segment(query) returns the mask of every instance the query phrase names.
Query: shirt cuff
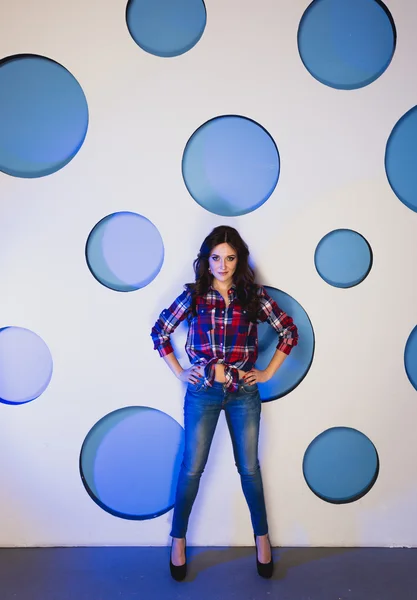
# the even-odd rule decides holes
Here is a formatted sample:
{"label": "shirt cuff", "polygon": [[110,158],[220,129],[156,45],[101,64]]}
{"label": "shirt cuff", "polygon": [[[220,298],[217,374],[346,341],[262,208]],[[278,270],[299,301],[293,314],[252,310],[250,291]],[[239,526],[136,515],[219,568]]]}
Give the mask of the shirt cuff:
{"label": "shirt cuff", "polygon": [[160,357],[162,357],[166,356],[171,353],[173,353],[173,349],[171,344],[169,343],[162,346],[160,346],[156,348],[158,350]]}
{"label": "shirt cuff", "polygon": [[284,341],[282,341],[277,345],[277,349],[283,352],[288,356],[293,348],[293,346],[288,344]]}

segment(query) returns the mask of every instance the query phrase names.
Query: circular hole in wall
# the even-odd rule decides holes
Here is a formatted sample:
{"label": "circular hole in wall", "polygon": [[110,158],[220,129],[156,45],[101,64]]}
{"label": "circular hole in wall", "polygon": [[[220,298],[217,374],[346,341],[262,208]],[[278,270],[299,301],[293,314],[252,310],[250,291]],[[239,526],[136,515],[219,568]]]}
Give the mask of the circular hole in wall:
{"label": "circular hole in wall", "polygon": [[158,274],[162,266],[164,258],[164,248],[161,236],[156,227],[146,218],[141,215],[130,212],[117,212],[109,215],[102,219],[93,229],[88,238],[86,246],[86,258],[88,266],[94,277],[103,285],[113,290],[123,292],[135,291],[148,285]]}
{"label": "circular hole in wall", "polygon": [[396,44],[396,28],[388,8],[380,0],[314,0],[305,11],[300,22],[298,33],[298,48],[303,63],[312,76],[325,85],[338,89],[350,90],[363,87],[375,81],[386,70],[392,59]]}
{"label": "circular hole in wall", "polygon": [[127,25],[130,33],[135,42],[144,50],[149,53],[161,57],[172,57],[180,55],[188,51],[195,46],[202,36],[206,25],[206,9],[203,0],[130,0],[127,5],[126,16]]}
{"label": "circular hole in wall", "polygon": [[326,501],[337,504],[353,502],[364,496],[373,487],[379,472],[379,458],[375,447],[368,437],[359,431],[348,427],[334,427],[323,432],[314,439],[306,450],[303,462],[303,471],[306,482],[310,488],[317,496]]}
{"label": "circular hole in wall", "polygon": [[[290,354],[278,370],[268,382],[258,384],[262,401],[270,401],[281,397],[287,394],[300,384],[310,369],[313,359],[315,343],[314,333],[311,322],[304,308],[293,298],[284,292],[272,287],[264,286],[267,292],[284,312],[291,316],[298,330],[299,340],[298,344],[292,349]],[[275,352],[278,342],[276,331],[267,323],[259,323],[258,328],[258,359],[255,367],[262,370],[266,368]]]}
{"label": "circular hole in wall", "polygon": [[316,268],[319,274],[326,283],[335,287],[346,288],[352,287],[362,282],[370,272],[373,258],[370,246],[363,236],[356,232],[348,229],[338,229],[327,234],[321,240],[317,246],[314,258]]}
{"label": "circular hole in wall", "polygon": [[13,405],[22,404],[35,400],[46,390],[52,377],[53,365],[51,353],[43,340],[35,333],[27,329],[19,327],[5,327],[0,330],[0,402]]}
{"label": "circular hole in wall", "polygon": [[74,158],[84,141],[88,126],[88,108],[85,96],[78,82],[69,71],[55,61],[36,55],[17,55],[0,60],[0,170],[10,175],[25,178],[33,178],[49,175],[61,169]]}
{"label": "circular hole in wall", "polygon": [[409,208],[417,213],[417,105],[403,115],[394,127],[387,142],[385,158],[385,165],[387,177],[392,189],[398,198]]}
{"label": "circular hole in wall", "polygon": [[87,491],[93,500],[103,509],[113,515],[127,519],[143,520],[156,517],[170,510],[174,504],[177,478],[181,464],[184,444],[182,427],[173,419],[162,411],[142,406],[133,406],[120,409],[110,413],[96,423],[85,438],[80,455],[80,468],[82,480]]}
{"label": "circular hole in wall", "polygon": [[267,201],[274,190],[278,181],[280,169],[279,153],[274,141],[268,132],[256,122],[244,117],[234,115],[217,117],[205,123],[192,135],[185,148],[183,156],[182,167],[184,181],[189,192],[196,202],[208,211],[223,216],[238,216],[254,211]]}
{"label": "circular hole in wall", "polygon": [[404,360],[406,372],[410,382],[417,391],[417,325],[411,332],[406,344],[404,356]]}

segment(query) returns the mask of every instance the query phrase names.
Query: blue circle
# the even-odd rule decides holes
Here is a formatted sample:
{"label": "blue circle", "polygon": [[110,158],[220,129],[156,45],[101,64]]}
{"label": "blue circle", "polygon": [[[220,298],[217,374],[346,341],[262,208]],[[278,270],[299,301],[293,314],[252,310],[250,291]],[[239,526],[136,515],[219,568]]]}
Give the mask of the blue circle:
{"label": "blue circle", "polygon": [[189,192],[196,202],[210,212],[223,216],[238,216],[254,211],[268,199],[274,190],[279,179],[280,163],[278,150],[272,137],[262,126],[250,119],[239,116],[223,116],[214,118],[203,125],[193,134],[185,147],[182,164],[183,178]]}
{"label": "blue circle", "polygon": [[151,519],[169,511],[174,506],[176,483],[182,460],[184,445],[183,428],[170,416],[158,410],[142,406],[134,406],[120,409],[108,414],[95,424],[86,437],[81,450],[80,459],[80,469],[82,480],[87,491],[94,501],[106,511],[121,518],[140,520]]}
{"label": "blue circle", "polygon": [[27,329],[19,327],[6,327],[0,329],[0,402],[13,405],[23,404],[35,400],[46,390],[52,377],[53,365],[51,353],[43,340],[35,333]]}
{"label": "blue circle", "polygon": [[412,331],[407,341],[405,349],[404,360],[406,372],[410,382],[417,391],[417,325]]}
{"label": "blue circle", "polygon": [[88,108],[85,96],[78,82],[69,71],[59,64],[47,58],[35,55],[19,55],[0,60],[0,170],[9,175],[25,178],[34,178],[49,175],[61,169],[73,159],[82,145],[86,136],[88,125]]}
{"label": "blue circle", "polygon": [[130,33],[135,42],[144,50],[149,53],[161,57],[172,57],[180,55],[188,51],[195,46],[202,36],[206,25],[206,9],[203,0],[129,0],[126,12],[127,25]]}
{"label": "blue circle", "polygon": [[300,56],[306,68],[314,78],[326,85],[337,89],[350,90],[363,87],[373,82],[386,70],[392,59],[396,43],[396,29],[391,15],[387,7],[380,0],[314,0],[305,11],[299,25],[298,36],[298,45]]}
{"label": "blue circle", "polygon": [[[292,350],[290,355],[284,362],[279,369],[268,382],[258,384],[262,401],[269,401],[280,398],[287,394],[300,384],[309,370],[313,359],[315,344],[314,333],[310,319],[302,306],[293,298],[284,292],[272,287],[265,286],[265,290],[275,301],[282,310],[292,317],[297,327],[299,335],[299,342]],[[266,368],[275,352],[277,344],[277,334],[268,323],[259,323],[258,328],[258,358],[255,367],[262,370]]]}
{"label": "blue circle", "polygon": [[164,248],[161,236],[156,227],[146,218],[141,215],[130,212],[117,212],[109,215],[102,219],[93,229],[88,238],[86,246],[86,258],[88,266],[94,277],[103,285],[113,290],[123,292],[135,291],[148,285],[158,274],[162,266],[164,258]]}
{"label": "blue circle", "polygon": [[404,115],[400,119],[393,128],[387,143],[385,157],[385,167],[388,180],[394,192],[401,202],[413,211],[417,212],[417,106],[415,106]]}
{"label": "blue circle", "polygon": [[348,427],[336,427],[327,430],[320,434],[312,441],[306,451],[303,462],[303,471],[306,482],[310,488],[317,496],[326,501],[338,504],[352,502],[364,496],[369,491],[376,481],[379,471],[379,458],[375,447],[368,437],[356,430]]}
{"label": "blue circle", "polygon": [[324,281],[330,285],[341,288],[349,288],[359,284],[364,280],[370,271],[372,266],[372,252],[370,246],[363,236],[356,232],[348,229],[339,229],[326,234],[321,240],[317,246],[314,258],[316,269]]}

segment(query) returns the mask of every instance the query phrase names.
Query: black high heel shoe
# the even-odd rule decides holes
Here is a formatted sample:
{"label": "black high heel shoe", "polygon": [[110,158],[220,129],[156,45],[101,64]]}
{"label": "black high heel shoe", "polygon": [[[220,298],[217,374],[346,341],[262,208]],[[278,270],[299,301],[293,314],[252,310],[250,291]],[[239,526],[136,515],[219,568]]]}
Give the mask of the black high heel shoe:
{"label": "black high heel shoe", "polygon": [[[271,549],[271,558],[270,562],[266,563],[263,563],[259,562],[258,557],[258,551],[256,541],[256,535],[254,534],[255,545],[256,551],[256,557],[257,571],[260,576],[264,578],[271,578],[273,573],[273,565],[272,550],[272,546]],[[268,536],[268,540],[269,542],[269,538]]]}
{"label": "black high heel shoe", "polygon": [[[187,565],[186,560],[183,565],[177,566],[172,563],[172,545],[171,543],[170,562],[170,572],[172,577],[177,581],[181,581],[186,577],[187,571]],[[186,540],[185,542],[185,553],[186,551]]]}

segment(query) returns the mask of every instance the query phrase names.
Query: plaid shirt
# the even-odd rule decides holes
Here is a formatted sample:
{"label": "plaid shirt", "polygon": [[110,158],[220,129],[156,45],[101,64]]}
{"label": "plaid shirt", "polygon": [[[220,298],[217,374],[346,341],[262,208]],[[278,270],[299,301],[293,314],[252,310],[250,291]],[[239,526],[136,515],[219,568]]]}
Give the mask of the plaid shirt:
{"label": "plaid shirt", "polygon": [[[258,345],[257,324],[250,321],[237,296],[234,284],[229,291],[230,303],[228,307],[220,293],[212,287],[204,296],[198,296],[196,300],[196,317],[191,314],[191,291],[187,288],[167,309],[163,310],[151,331],[155,349],[163,356],[173,352],[170,336],[182,320],[187,318],[189,326],[185,349],[192,365],[204,365],[204,384],[211,386],[214,380],[216,363],[224,364],[226,385],[229,391],[237,391],[239,378],[238,369],[248,371],[254,366],[258,356]],[[281,310],[277,304],[267,293],[263,287],[259,285],[260,307],[257,322],[268,322],[277,332],[279,338],[277,348],[288,355],[298,341],[297,329],[291,317]]]}

